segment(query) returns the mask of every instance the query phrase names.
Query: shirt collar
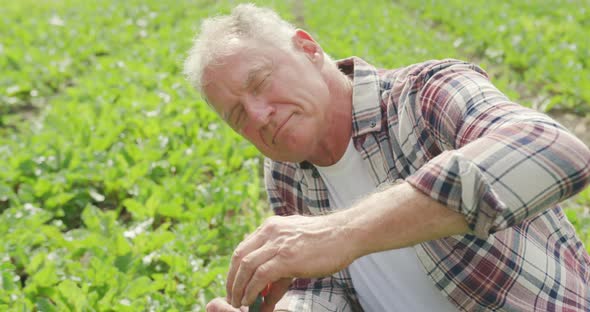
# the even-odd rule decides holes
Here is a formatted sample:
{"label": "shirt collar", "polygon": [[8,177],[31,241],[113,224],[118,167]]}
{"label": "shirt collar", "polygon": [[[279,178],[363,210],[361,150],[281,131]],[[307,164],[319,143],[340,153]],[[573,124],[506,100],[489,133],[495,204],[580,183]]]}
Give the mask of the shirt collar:
{"label": "shirt collar", "polygon": [[377,71],[374,66],[357,57],[352,57],[337,61],[337,65],[341,71],[353,81],[352,123],[352,137],[361,136],[370,132],[381,130],[382,111],[380,106],[381,100],[379,77]]}

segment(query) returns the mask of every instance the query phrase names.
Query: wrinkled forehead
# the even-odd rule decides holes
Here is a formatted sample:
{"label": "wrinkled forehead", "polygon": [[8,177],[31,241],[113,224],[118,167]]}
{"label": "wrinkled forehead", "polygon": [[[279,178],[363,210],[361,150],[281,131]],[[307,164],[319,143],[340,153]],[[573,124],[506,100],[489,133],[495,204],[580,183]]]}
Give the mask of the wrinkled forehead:
{"label": "wrinkled forehead", "polygon": [[269,53],[262,47],[247,41],[239,41],[233,43],[231,49],[224,51],[224,53],[213,57],[203,70],[203,85],[225,81],[239,82],[242,78],[241,76],[249,71],[251,67],[259,66],[260,62],[265,62],[269,57]]}
{"label": "wrinkled forehead", "polygon": [[235,102],[235,98],[240,94],[246,90],[247,82],[249,78],[256,69],[270,62],[269,56],[264,50],[254,46],[240,46],[235,49],[231,53],[217,57],[204,68],[202,80],[202,97],[218,112],[225,110],[225,105],[229,102]]}
{"label": "wrinkled forehead", "polygon": [[207,99],[209,103],[215,102],[215,98],[218,93],[222,93],[234,94],[244,90],[246,86],[248,79],[260,69],[269,66],[273,61],[273,53],[276,53],[273,47],[263,45],[252,42],[236,42],[233,48],[227,53],[216,57],[204,68],[202,80],[203,82],[203,96]]}

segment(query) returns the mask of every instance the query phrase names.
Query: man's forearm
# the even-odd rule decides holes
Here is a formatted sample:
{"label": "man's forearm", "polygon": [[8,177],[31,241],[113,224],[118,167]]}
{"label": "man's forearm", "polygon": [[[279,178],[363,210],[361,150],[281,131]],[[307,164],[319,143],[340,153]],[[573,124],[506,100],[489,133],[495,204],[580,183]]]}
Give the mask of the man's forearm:
{"label": "man's forearm", "polygon": [[458,234],[464,234],[470,231],[463,215],[450,209],[422,193],[406,182],[391,186],[384,190],[369,196],[351,208],[347,210],[328,216],[328,218],[334,218],[334,223],[344,228],[347,236],[358,248],[358,257],[375,252],[406,247],[426,241],[433,240]]}
{"label": "man's forearm", "polygon": [[378,193],[373,194],[352,208],[329,215],[312,217],[296,215],[285,217],[271,217],[237,247],[233,255],[228,276],[228,300],[235,308],[251,304],[262,289],[270,282],[274,283],[283,278],[297,278],[324,277],[341,270],[358,258],[370,253],[410,246],[421,242],[468,232],[468,227],[463,215],[455,212],[428,197],[404,182]]}

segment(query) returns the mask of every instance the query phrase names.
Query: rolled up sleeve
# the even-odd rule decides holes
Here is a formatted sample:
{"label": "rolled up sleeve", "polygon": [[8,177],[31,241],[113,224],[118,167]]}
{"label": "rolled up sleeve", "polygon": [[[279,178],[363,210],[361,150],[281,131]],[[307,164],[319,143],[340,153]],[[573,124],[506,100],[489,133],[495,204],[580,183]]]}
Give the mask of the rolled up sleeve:
{"label": "rolled up sleeve", "polygon": [[453,60],[447,60],[429,67],[407,79],[398,106],[399,127],[396,132],[405,152],[416,154],[415,170],[405,179],[413,186],[451,209],[464,215],[470,227],[478,237],[486,239],[492,233],[520,223],[580,191],[590,182],[590,151],[585,145],[562,126],[547,116],[512,102],[491,83],[484,71],[475,65]]}

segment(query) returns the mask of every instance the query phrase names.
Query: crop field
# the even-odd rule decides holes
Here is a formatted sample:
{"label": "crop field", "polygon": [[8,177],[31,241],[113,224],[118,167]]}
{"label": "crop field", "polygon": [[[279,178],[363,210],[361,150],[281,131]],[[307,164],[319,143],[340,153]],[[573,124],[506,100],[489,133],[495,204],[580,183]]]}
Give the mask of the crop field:
{"label": "crop field", "polygon": [[[193,1],[132,0],[128,1],[21,0],[4,2],[0,8],[0,204],[0,311],[202,311],[211,298],[225,295],[223,284],[230,256],[237,243],[269,214],[261,177],[261,157],[255,149],[225,126],[183,79],[181,66],[202,18],[229,11],[238,1],[197,0]],[[491,1],[426,0],[322,1],[253,1],[276,9],[282,16],[310,32],[335,59],[355,54],[381,67],[394,67],[434,58],[458,58],[480,63],[500,89],[521,104],[554,114],[568,114],[584,120],[590,112],[590,5],[587,0]],[[563,204],[568,216],[589,249],[590,245],[590,188]]]}

